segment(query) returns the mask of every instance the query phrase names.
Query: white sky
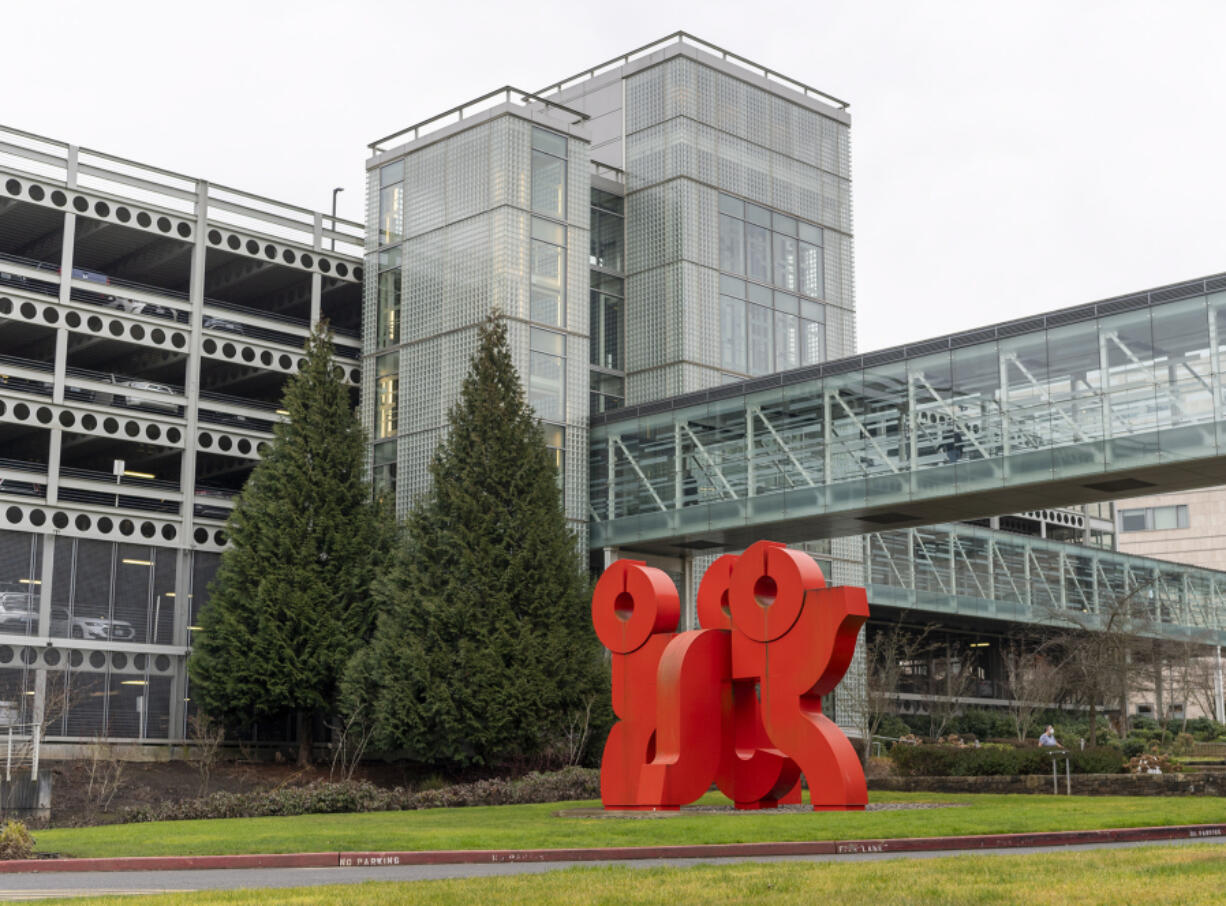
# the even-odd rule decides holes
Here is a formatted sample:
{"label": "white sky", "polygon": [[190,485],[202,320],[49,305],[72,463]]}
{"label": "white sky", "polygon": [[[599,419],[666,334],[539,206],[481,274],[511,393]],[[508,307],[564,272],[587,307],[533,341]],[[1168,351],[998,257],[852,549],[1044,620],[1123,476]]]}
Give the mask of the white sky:
{"label": "white sky", "polygon": [[1226,4],[1218,2],[891,2],[743,0],[511,3],[215,0],[207,3],[3,0],[0,122],[320,210],[329,208],[332,186],[345,186],[338,213],[361,221],[364,147],[372,140],[505,84],[534,90],[681,28],[851,102],[857,286],[861,351],[1226,270],[1226,52]]}

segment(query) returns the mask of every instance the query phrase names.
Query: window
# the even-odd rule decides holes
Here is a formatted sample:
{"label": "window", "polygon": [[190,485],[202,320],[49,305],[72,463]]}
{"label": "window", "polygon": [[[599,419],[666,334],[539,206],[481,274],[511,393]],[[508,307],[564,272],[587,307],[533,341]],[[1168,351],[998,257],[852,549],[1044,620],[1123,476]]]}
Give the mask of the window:
{"label": "window", "polygon": [[531,328],[530,335],[529,400],[539,418],[549,421],[564,421],[565,383],[565,337],[561,334],[535,328]]}
{"label": "window", "polygon": [[376,401],[375,438],[380,439],[394,436],[398,429],[398,402],[399,352],[391,352],[378,357],[376,365]]}
{"label": "window", "polygon": [[721,313],[721,367],[730,371],[746,372],[746,302],[724,294],[720,296]]}
{"label": "window", "polygon": [[592,273],[592,288],[590,292],[590,364],[596,367],[620,371],[624,370],[624,353],[623,349],[624,319],[623,285],[621,279]]}
{"label": "window", "polygon": [[590,406],[592,414],[597,414],[619,408],[624,405],[625,397],[624,378],[600,372],[593,371],[590,376]]}
{"label": "window", "polygon": [[531,206],[533,211],[560,219],[565,219],[566,167],[567,141],[565,137],[539,128],[533,128],[532,135],[531,188]]}
{"label": "window", "polygon": [[562,326],[565,318],[564,299],[565,271],[565,227],[539,218],[533,218],[531,250],[531,320],[555,326]]}
{"label": "window", "polygon": [[376,336],[377,348],[381,349],[400,342],[400,304],[401,290],[400,247],[395,247],[379,253],[379,267]]}
{"label": "window", "polygon": [[772,310],[751,303],[748,307],[748,372],[755,376],[769,373],[773,367],[772,320]]}
{"label": "window", "polygon": [[543,432],[545,443],[557,472],[557,480],[559,487],[563,487],[565,460],[565,430],[563,426],[546,423],[542,423],[541,427]]}
{"label": "window", "polygon": [[1127,509],[1120,510],[1120,532],[1185,529],[1189,527],[1188,505],[1171,505],[1158,507]]}
{"label": "window", "polygon": [[757,375],[819,363],[825,359],[825,307],[818,300],[824,295],[823,232],[819,227],[721,193],[719,197],[719,236],[721,328],[721,368],[742,374]]}
{"label": "window", "polygon": [[622,217],[593,208],[591,212],[590,237],[590,264],[595,267],[616,271],[624,271],[624,222]]}
{"label": "window", "polygon": [[404,162],[401,160],[383,167],[380,172],[379,242],[382,245],[398,242],[403,238],[403,180]]}
{"label": "window", "polygon": [[397,443],[394,439],[375,444],[373,448],[372,477],[373,487],[376,499],[382,499],[386,497],[394,498],[396,483],[397,461]]}

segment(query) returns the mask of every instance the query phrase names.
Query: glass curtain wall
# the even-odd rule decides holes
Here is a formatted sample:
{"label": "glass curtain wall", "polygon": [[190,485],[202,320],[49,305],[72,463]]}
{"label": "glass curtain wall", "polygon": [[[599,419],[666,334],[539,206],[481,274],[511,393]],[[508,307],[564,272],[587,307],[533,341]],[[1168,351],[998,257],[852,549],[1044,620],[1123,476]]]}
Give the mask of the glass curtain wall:
{"label": "glass curtain wall", "polygon": [[823,232],[820,227],[725,194],[720,194],[719,203],[721,368],[738,374],[754,376],[816,364],[825,359],[825,323],[823,253]]}
{"label": "glass curtain wall", "polygon": [[565,136],[535,126],[532,131],[531,201],[532,211],[530,263],[530,321],[556,330],[533,326],[530,330],[528,389],[529,401],[541,420],[547,443],[557,462],[559,483],[563,477],[564,448],[566,335],[560,332],[567,326],[566,269],[567,239],[566,216],[568,140]]}
{"label": "glass curtain wall", "polygon": [[621,407],[625,400],[625,365],[624,348],[625,326],[624,299],[624,198],[593,187],[591,194],[590,272],[590,412],[598,413]]}

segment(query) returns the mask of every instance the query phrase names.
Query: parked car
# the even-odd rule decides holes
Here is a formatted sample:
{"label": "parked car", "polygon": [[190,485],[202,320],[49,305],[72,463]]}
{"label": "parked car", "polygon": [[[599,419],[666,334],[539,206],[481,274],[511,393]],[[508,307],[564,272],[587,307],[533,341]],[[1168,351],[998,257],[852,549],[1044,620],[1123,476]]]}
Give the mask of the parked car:
{"label": "parked car", "polygon": [[243,327],[240,323],[227,319],[204,314],[202,324],[205,329],[209,329],[218,330],[241,334],[245,332]]}
{"label": "parked car", "polygon": [[9,592],[0,592],[0,633],[9,633],[29,635],[37,632],[39,616],[34,606],[33,596],[28,592]]}
{"label": "parked car", "polygon": [[[180,414],[181,408],[177,403],[130,397],[116,393],[111,396],[110,403],[116,406],[168,413],[176,415]],[[141,379],[119,377],[112,374],[105,382],[136,390],[161,394],[174,395],[175,391],[169,386],[155,382]],[[99,400],[104,403],[109,401],[103,399]]]}
{"label": "parked car", "polygon": [[72,614],[64,607],[53,607],[51,611],[51,635],[78,639],[113,640],[124,641],[133,639],[136,634],[131,623],[100,616],[86,616],[90,611],[89,606],[77,605],[77,614]]}
{"label": "parked car", "polygon": [[103,304],[109,307],[133,314],[139,314],[172,320],[176,320],[176,314],[175,310],[167,306],[124,297],[109,296]]}
{"label": "parked car", "polygon": [[17,726],[20,722],[20,710],[19,703],[12,700],[0,700],[0,727]]}

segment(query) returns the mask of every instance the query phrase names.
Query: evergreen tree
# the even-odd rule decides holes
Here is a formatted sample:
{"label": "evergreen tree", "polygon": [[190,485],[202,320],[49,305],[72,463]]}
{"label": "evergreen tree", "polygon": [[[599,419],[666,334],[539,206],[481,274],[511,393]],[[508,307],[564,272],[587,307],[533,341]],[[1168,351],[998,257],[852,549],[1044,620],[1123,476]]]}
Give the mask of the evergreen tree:
{"label": "evergreen tree", "polygon": [[293,715],[297,718],[300,763],[310,762],[313,718],[334,711],[341,672],[359,643],[370,638],[375,621],[369,586],[391,541],[391,516],[374,502],[364,474],[366,435],[350,407],[349,392],[336,374],[330,332],[322,322],[308,340],[303,368],[287,383],[283,403],[289,421],[275,426],[274,439],[239,494],[227,526],[230,541],[199,618],[202,627],[189,662],[193,696],[203,711],[235,730],[265,718]]}
{"label": "evergreen tree", "polygon": [[589,585],[574,535],[566,525],[556,467],[512,363],[505,322],[492,315],[481,328],[480,345],[431,466],[432,486],[411,513],[391,565],[373,587],[381,614],[373,643],[354,657],[344,680],[344,707],[371,724],[374,747],[442,768],[518,764],[548,756],[551,748],[564,745],[595,704],[597,714],[607,710],[607,677],[601,649],[590,624]]}

